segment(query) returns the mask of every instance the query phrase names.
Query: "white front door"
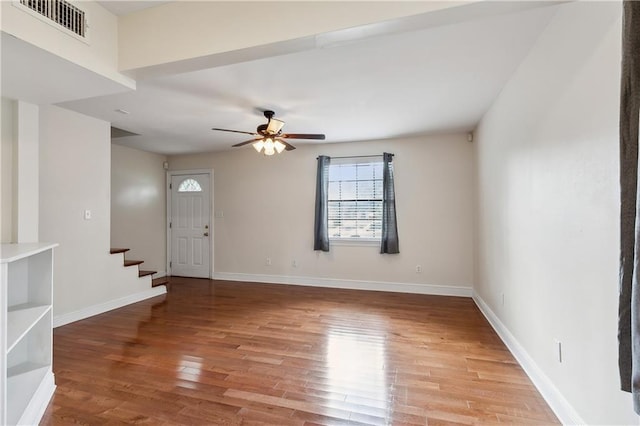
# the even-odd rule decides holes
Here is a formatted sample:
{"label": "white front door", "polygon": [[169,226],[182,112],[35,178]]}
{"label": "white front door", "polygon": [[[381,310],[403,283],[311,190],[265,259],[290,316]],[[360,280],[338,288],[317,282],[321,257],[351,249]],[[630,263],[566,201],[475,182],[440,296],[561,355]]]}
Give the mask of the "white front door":
{"label": "white front door", "polygon": [[191,175],[175,175],[171,177],[171,221],[170,225],[171,239],[171,274],[175,276],[210,278],[210,238],[211,232],[210,225],[210,174],[193,174]]}

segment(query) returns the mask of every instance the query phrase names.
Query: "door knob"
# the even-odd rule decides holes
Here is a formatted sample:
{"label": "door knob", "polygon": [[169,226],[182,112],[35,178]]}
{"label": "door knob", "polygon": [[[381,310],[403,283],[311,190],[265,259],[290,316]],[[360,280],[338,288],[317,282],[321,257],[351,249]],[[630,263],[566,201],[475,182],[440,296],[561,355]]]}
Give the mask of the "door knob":
{"label": "door knob", "polygon": [[204,234],[205,237],[209,236],[209,234],[210,233],[206,232]]}

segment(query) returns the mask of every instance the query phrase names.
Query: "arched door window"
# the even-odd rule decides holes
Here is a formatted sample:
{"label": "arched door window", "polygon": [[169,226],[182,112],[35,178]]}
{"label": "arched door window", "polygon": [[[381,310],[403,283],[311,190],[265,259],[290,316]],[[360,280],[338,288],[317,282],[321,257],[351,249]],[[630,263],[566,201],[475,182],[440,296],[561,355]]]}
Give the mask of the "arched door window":
{"label": "arched door window", "polygon": [[200,185],[195,179],[189,178],[182,181],[178,189],[178,192],[201,192],[202,190],[201,186]]}

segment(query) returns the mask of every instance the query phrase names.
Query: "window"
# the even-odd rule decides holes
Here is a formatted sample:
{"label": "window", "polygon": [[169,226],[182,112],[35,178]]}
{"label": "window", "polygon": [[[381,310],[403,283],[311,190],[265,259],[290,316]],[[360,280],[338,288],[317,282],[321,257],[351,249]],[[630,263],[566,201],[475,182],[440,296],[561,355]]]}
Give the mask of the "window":
{"label": "window", "polygon": [[202,190],[201,186],[200,185],[195,179],[189,178],[182,181],[178,189],[178,192],[201,192]]}
{"label": "window", "polygon": [[383,197],[383,161],[382,156],[376,157],[342,158],[332,159],[329,167],[328,212],[328,224],[329,238],[333,240],[344,240],[379,241],[381,237]]}

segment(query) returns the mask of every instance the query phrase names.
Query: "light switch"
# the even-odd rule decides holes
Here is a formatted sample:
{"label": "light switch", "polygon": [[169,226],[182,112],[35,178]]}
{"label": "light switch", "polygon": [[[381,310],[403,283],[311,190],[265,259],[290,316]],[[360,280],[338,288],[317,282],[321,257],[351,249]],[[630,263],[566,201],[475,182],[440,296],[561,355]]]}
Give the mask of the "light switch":
{"label": "light switch", "polygon": [[85,210],[84,213],[84,218],[85,220],[89,220],[93,217],[92,216],[91,210]]}

